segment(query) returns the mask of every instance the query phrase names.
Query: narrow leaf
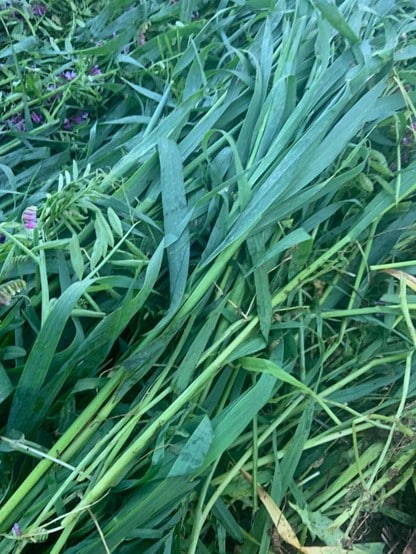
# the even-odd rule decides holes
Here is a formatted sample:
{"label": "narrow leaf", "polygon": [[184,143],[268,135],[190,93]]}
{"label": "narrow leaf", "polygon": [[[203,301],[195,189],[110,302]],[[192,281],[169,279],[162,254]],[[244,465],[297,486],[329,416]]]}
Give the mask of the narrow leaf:
{"label": "narrow leaf", "polygon": [[69,248],[71,263],[76,275],[79,280],[82,280],[84,269],[84,260],[82,252],[80,246],[78,237],[75,233],[69,243]]}
{"label": "narrow leaf", "polygon": [[[303,552],[302,547],[293,529],[283,513],[264,489],[264,488],[258,485],[257,488],[257,493],[261,501],[265,507],[281,539],[295,548]],[[251,484],[252,478],[243,468],[241,471],[243,475]]]}
{"label": "narrow leaf", "polygon": [[180,452],[169,472],[168,477],[173,477],[185,475],[189,475],[199,469],[202,465],[213,439],[213,432],[211,423],[208,417],[204,417],[201,422],[192,434],[183,448]]}
{"label": "narrow leaf", "polygon": [[218,415],[213,421],[214,435],[214,439],[207,454],[205,462],[202,469],[208,467],[213,461],[218,459],[227,448],[234,442],[256,415],[261,408],[266,404],[273,393],[273,386],[275,383],[275,379],[269,375],[263,375],[253,387],[243,394],[229,406]]}
{"label": "narrow leaf", "polygon": [[8,422],[8,430],[14,429],[29,435],[35,429],[38,422],[37,405],[37,399],[56,351],[62,333],[75,304],[91,284],[93,280],[86,280],[70,286],[57,301],[48,316],[33,346],[20,378],[12,404]]}
{"label": "narrow leaf", "polygon": [[189,233],[188,228],[184,224],[189,216],[187,207],[180,152],[177,146],[172,140],[162,139],[159,143],[159,153],[161,172],[161,183],[162,201],[164,218],[165,238],[167,242],[167,253],[169,270],[171,303],[169,311],[174,311],[179,305],[184,295],[188,273],[190,250]]}
{"label": "narrow leaf", "polygon": [[325,0],[316,0],[316,5],[322,14],[333,27],[352,44],[355,44],[359,42],[359,38],[351,28],[345,19],[336,5],[332,4]]}
{"label": "narrow leaf", "polygon": [[123,232],[122,225],[120,219],[114,210],[110,207],[108,207],[107,212],[108,219],[111,226],[114,231],[118,237],[122,237],[123,236]]}

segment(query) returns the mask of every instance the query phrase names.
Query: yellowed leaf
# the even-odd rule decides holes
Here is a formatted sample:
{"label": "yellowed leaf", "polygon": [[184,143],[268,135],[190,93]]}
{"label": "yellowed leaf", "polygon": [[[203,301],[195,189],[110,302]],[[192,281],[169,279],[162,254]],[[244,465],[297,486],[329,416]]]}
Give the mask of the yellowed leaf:
{"label": "yellowed leaf", "polygon": [[[283,541],[298,549],[301,552],[305,553],[306,551],[304,547],[302,547],[294,531],[282,512],[272,499],[262,487],[258,484],[257,489],[258,497],[265,507],[271,518],[278,533]],[[252,484],[252,476],[242,469],[241,470],[242,475]]]}
{"label": "yellowed leaf", "polygon": [[381,270],[386,273],[391,275],[399,280],[403,278],[404,278],[408,287],[415,291],[416,291],[416,278],[412,275],[406,272],[400,270],[390,269]]}
{"label": "yellowed leaf", "polygon": [[349,550],[347,550],[341,546],[304,546],[303,549],[304,554],[347,554]]}

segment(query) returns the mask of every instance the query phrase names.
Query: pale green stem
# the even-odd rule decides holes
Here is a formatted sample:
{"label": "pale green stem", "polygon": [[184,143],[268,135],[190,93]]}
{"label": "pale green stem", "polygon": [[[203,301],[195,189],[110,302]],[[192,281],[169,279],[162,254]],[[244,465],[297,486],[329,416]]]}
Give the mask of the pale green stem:
{"label": "pale green stem", "polygon": [[[239,335],[219,355],[215,361],[211,363],[175,401],[165,410],[161,416],[154,420],[109,469],[106,475],[99,481],[95,485],[92,489],[86,492],[85,496],[79,504],[79,508],[86,507],[105,494],[107,490],[119,482],[128,467],[139,455],[149,441],[165,422],[170,420],[205,384],[221,367],[223,363],[235,348],[245,340],[258,323],[257,318],[254,318]],[[64,527],[73,519],[70,514],[63,522]]]}
{"label": "pale green stem", "polygon": [[46,264],[45,252],[42,248],[39,253],[39,272],[41,288],[41,322],[43,327],[49,314],[50,309],[49,290],[49,286],[47,269]]}
{"label": "pale green stem", "polygon": [[[50,458],[63,458],[62,453],[69,447],[73,447],[73,444],[79,434],[80,430],[86,428],[92,419],[105,402],[114,392],[124,378],[124,372],[120,371],[117,375],[108,382],[65,433],[47,453]],[[54,463],[51,459],[43,459],[31,472],[25,480],[8,500],[0,509],[0,524],[1,526],[12,516],[16,519],[13,512],[19,513],[18,507],[24,500],[29,491],[33,489],[42,477]]]}
{"label": "pale green stem", "polygon": [[[222,480],[219,485],[207,503],[197,522],[195,522],[192,532],[192,539],[187,550],[187,554],[195,554],[196,552],[198,539],[203,526],[217,500],[220,498],[224,491],[234,478],[240,473],[240,469],[246,464],[253,454],[253,450],[251,447],[246,450],[244,454],[234,465]],[[259,438],[258,442],[259,446],[264,442],[277,427],[281,424],[300,402],[303,397],[299,396],[267,429]]]}

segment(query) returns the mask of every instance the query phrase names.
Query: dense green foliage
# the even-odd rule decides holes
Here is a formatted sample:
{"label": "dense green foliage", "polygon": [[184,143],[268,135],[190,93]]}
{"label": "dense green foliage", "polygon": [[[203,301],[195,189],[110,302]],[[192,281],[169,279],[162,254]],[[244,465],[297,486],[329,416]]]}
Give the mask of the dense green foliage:
{"label": "dense green foliage", "polygon": [[396,524],[402,526],[397,548],[404,548],[416,523],[415,473],[416,381],[414,377],[416,337],[412,314],[416,307],[415,253],[416,125],[416,2],[412,0],[256,0],[182,1],[123,0],[50,2],[17,1],[0,3],[0,265],[0,494],[0,552],[69,553],[270,553],[321,545],[319,552],[381,553]]}

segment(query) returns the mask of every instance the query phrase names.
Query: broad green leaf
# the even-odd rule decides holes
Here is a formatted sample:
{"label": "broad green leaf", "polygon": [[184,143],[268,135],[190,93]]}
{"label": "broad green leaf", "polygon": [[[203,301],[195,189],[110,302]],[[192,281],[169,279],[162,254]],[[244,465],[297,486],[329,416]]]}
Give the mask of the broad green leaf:
{"label": "broad green leaf", "polygon": [[13,391],[14,389],[13,385],[9,378],[5,369],[1,363],[0,365],[0,404],[7,398],[8,398]]}
{"label": "broad green leaf", "polygon": [[213,431],[211,423],[208,417],[204,417],[179,453],[177,458],[169,471],[168,477],[175,477],[185,475],[190,475],[199,469],[203,465],[205,458],[213,440]]}
{"label": "broad green leaf", "polygon": [[316,5],[323,15],[334,28],[352,44],[356,44],[359,42],[359,38],[351,28],[341,13],[339,9],[335,4],[330,2],[326,0],[315,0]]}
{"label": "broad green leaf", "polygon": [[304,450],[305,444],[310,434],[315,405],[312,399],[309,399],[303,411],[302,415],[299,419],[299,422],[293,436],[285,448],[285,452],[283,458],[280,463],[282,483],[281,486],[282,494],[285,494],[290,488],[295,472]]}
{"label": "broad green leaf", "polygon": [[[237,144],[240,153],[239,155],[243,166],[245,166],[250,153],[253,139],[255,136],[254,130],[258,122],[265,94],[264,87],[268,84],[263,82],[263,77],[262,72],[264,71],[268,73],[268,67],[262,68],[259,64],[254,56],[250,60],[255,66],[255,80],[253,93],[249,104],[247,110],[239,136]],[[271,56],[267,61],[269,65],[271,62]]]}
{"label": "broad green leaf", "polygon": [[100,321],[84,339],[77,349],[62,363],[56,373],[44,388],[41,395],[42,401],[38,416],[43,418],[67,379],[79,375],[95,375],[116,341],[131,319],[137,312],[149,296],[159,275],[163,254],[163,243],[161,243],[150,260],[148,265],[144,282],[139,292],[133,297],[131,292],[124,296],[124,302],[115,310]]}
{"label": "broad green leaf", "polygon": [[262,255],[257,263],[253,265],[252,271],[253,271],[262,264],[273,262],[274,263],[277,258],[281,253],[294,247],[300,243],[310,240],[310,236],[303,228],[299,228],[281,238],[276,244],[269,247],[266,252]]}
{"label": "broad green leaf", "polygon": [[39,419],[38,412],[40,408],[37,404],[39,394],[43,386],[62,334],[74,306],[81,296],[88,288],[93,280],[86,280],[70,286],[55,303],[44,324],[33,346],[18,383],[8,418],[8,431],[17,430],[30,436],[36,428]]}
{"label": "broad green leaf", "polygon": [[106,243],[111,246],[114,246],[114,238],[110,227],[108,223],[100,211],[95,212],[95,228],[96,232],[97,240],[102,240],[103,243]]}
{"label": "broad green leaf", "polygon": [[[143,484],[134,494],[130,495],[129,501],[123,504],[103,530],[109,547],[114,551],[121,542],[129,538],[132,532],[136,529],[154,525],[158,522],[159,524],[169,516],[174,508],[178,508],[187,496],[198,485],[196,480],[191,483],[187,477],[179,476],[159,481]],[[94,535],[94,544],[80,544],[75,550],[67,549],[68,554],[74,554],[81,549],[87,554],[93,554],[97,552],[97,547],[101,544]]]}
{"label": "broad green leaf", "polygon": [[194,371],[215,329],[219,319],[222,315],[222,311],[226,303],[226,299],[224,299],[216,309],[211,310],[203,326],[190,345],[185,356],[184,357],[173,380],[174,388],[180,391],[184,390],[191,380]]}
{"label": "broad green leaf", "polygon": [[230,509],[220,497],[217,501],[213,507],[212,513],[221,523],[227,530],[229,534],[239,542],[243,543],[244,537],[243,532],[240,526],[231,512]]}
{"label": "broad green leaf", "polygon": [[264,375],[259,378],[258,382],[219,414],[212,422],[214,433],[214,438],[207,454],[202,470],[208,467],[213,461],[218,459],[223,453],[240,435],[260,410],[269,400],[273,392],[273,386],[275,382],[275,378],[268,375]]}
{"label": "broad green leaf", "polygon": [[[379,83],[359,100],[330,132],[324,139],[325,132],[334,124],[335,115],[344,107],[347,96],[346,91],[325,115],[321,116],[308,130],[283,159],[277,167],[253,195],[252,199],[246,209],[237,219],[224,242],[214,252],[209,259],[210,260],[220,251],[232,244],[236,245],[252,231],[271,204],[279,198],[284,198],[284,194],[293,178],[296,182],[290,189],[290,196],[292,196],[311,181],[311,179],[331,163],[348,141],[347,135],[352,136],[358,127],[371,118],[371,110],[365,110],[363,106],[368,106],[368,102],[376,103],[384,85]],[[311,161],[308,165],[299,165],[298,160],[302,157]],[[286,183],[278,188],[276,183],[282,180]],[[321,140],[322,144],[316,156],[317,145]],[[348,127],[346,123],[347,118],[349,122]],[[337,139],[332,135],[337,134]]]}
{"label": "broad green leaf", "polygon": [[403,60],[407,60],[416,58],[416,44],[410,44],[408,45],[407,45],[395,52],[394,57],[395,61]]}
{"label": "broad green leaf", "polygon": [[271,300],[272,296],[270,290],[268,272],[265,266],[258,266],[259,261],[263,256],[266,250],[264,243],[265,238],[263,234],[258,233],[247,239],[247,245],[251,260],[251,266],[257,266],[254,270],[254,282],[255,286],[257,311],[259,319],[261,332],[266,340],[268,339],[270,328],[272,321],[272,305]]}
{"label": "broad green leaf", "polygon": [[309,240],[301,242],[292,249],[291,253],[291,257],[289,265],[289,278],[292,278],[304,268],[307,262],[312,250],[313,244],[313,240],[309,238]]}
{"label": "broad green leaf", "polygon": [[273,4],[272,0],[247,0],[247,4],[249,8],[256,11],[259,10],[271,9],[273,5]]}
{"label": "broad green leaf", "polygon": [[269,360],[257,358],[241,358],[242,367],[247,370],[257,373],[263,373],[271,375],[285,383],[289,384],[303,393],[310,395],[327,413],[336,423],[339,423],[339,419],[335,415],[324,402],[319,395],[303,383],[293,376],[285,371]]}
{"label": "broad green leaf", "polygon": [[107,214],[109,222],[112,228],[118,237],[122,237],[123,235],[123,231],[121,222],[119,217],[114,210],[110,207],[108,207],[107,210]]}
{"label": "broad green leaf", "polygon": [[164,220],[165,239],[167,244],[167,253],[169,270],[171,302],[169,310],[173,311],[179,306],[185,291],[188,274],[190,250],[189,233],[187,226],[189,215],[186,199],[182,170],[182,164],[180,152],[175,143],[166,139],[160,139],[159,144],[159,155],[161,170],[161,189]]}
{"label": "broad green leaf", "polygon": [[95,241],[90,260],[90,266],[92,272],[98,264],[107,253],[108,245],[106,241],[100,236]]}
{"label": "broad green leaf", "polygon": [[75,233],[71,239],[69,243],[69,248],[71,263],[76,275],[79,280],[81,280],[84,272],[84,257],[81,250],[78,237]]}
{"label": "broad green leaf", "polygon": [[17,358],[21,358],[26,356],[27,353],[26,350],[18,346],[14,346],[10,345],[11,346],[6,346],[3,348],[2,357],[3,360],[13,360]]}

